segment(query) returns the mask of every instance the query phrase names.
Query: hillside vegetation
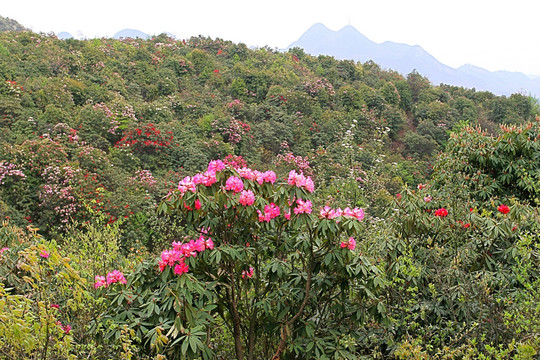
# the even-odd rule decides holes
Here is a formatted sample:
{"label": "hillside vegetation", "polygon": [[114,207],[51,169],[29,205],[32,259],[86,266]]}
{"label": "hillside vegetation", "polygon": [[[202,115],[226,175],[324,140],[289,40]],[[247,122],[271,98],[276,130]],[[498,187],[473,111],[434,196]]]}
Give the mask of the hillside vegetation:
{"label": "hillside vegetation", "polygon": [[435,86],[415,71],[405,77],[370,62],[339,61],[329,56],[312,57],[296,47],[284,53],[268,48],[251,49],[228,41],[199,37],[177,41],[163,34],[151,39],[65,39],[26,31],[0,33],[0,218],[0,294],[0,353],[10,359],[119,358],[221,359],[504,358],[531,359],[540,351],[538,208],[540,201],[540,139],[537,100],[519,93],[506,97],[443,84]]}

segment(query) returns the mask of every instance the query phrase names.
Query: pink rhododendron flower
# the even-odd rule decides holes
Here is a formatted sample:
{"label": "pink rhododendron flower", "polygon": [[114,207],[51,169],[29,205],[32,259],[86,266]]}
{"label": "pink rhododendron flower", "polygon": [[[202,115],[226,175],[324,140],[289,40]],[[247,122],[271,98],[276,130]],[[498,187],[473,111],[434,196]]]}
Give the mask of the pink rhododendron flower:
{"label": "pink rhododendron flower", "polygon": [[310,192],[314,192],[314,184],[311,178],[309,177],[306,178],[302,173],[298,174],[295,170],[291,170],[288,177],[288,184],[292,186],[295,186],[300,188],[304,188]]}
{"label": "pink rhododendron flower", "polygon": [[297,205],[294,209],[294,213],[298,215],[299,214],[305,213],[310,214],[312,210],[312,204],[310,200],[305,200],[299,199],[296,201]]}
{"label": "pink rhododendron flower", "polygon": [[350,251],[354,250],[356,246],[356,242],[354,238],[352,237],[350,237],[348,242],[348,246],[347,246]]}
{"label": "pink rhododendron flower", "polygon": [[226,190],[231,190],[237,193],[243,190],[244,186],[244,185],[241,179],[235,176],[231,176],[226,182],[225,187]]}
{"label": "pink rhododendron flower", "polygon": [[305,182],[305,186],[306,190],[308,190],[311,194],[314,190],[314,184],[311,178],[309,177],[307,177]]}
{"label": "pink rhododendron flower", "polygon": [[177,263],[174,267],[174,274],[179,275],[186,273],[189,271],[189,266],[187,265],[183,262],[179,263]]}
{"label": "pink rhododendron flower", "polygon": [[341,248],[347,248],[352,251],[354,250],[356,246],[356,242],[354,238],[352,237],[350,237],[348,241],[342,241],[340,245]]}
{"label": "pink rhododendron flower", "polygon": [[353,215],[358,221],[362,221],[365,215],[364,210],[365,209],[359,208],[354,208],[352,211]]}
{"label": "pink rhododendron flower", "polygon": [[430,202],[432,201],[432,197],[428,195],[429,196],[424,197],[424,201],[426,202]]}
{"label": "pink rhododendron flower", "polygon": [[7,247],[3,247],[5,248],[0,249],[0,255],[4,253],[5,251],[9,251],[9,248]]}
{"label": "pink rhododendron flower", "polygon": [[[197,254],[207,249],[214,249],[214,244],[211,238],[206,239],[203,234],[196,240],[191,240],[187,243],[175,242],[172,243],[173,249],[162,251],[160,260],[158,263],[160,272],[164,271],[166,267],[172,267],[175,274],[182,274],[189,271],[188,267],[185,263],[185,258],[198,256]],[[200,231],[206,234],[209,230],[203,229]]]}
{"label": "pink rhododendron flower", "polygon": [[320,215],[322,218],[326,218],[329,219],[330,213],[331,209],[332,210],[329,206],[326,206],[320,209]]}
{"label": "pink rhododendron flower", "polygon": [[39,254],[42,258],[48,258],[49,256],[49,252],[45,250],[41,250]]}
{"label": "pink rhododendron flower", "polygon": [[256,177],[253,170],[249,168],[243,167],[244,168],[237,169],[238,173],[240,176],[241,177],[248,180],[254,180]]}
{"label": "pink rhododendron flower", "polygon": [[257,209],[258,216],[258,220],[259,222],[263,222],[266,221],[265,215],[259,210]]}
{"label": "pink rhododendron flower", "polygon": [[270,204],[265,206],[264,210],[265,214],[265,216],[268,215],[270,219],[273,219],[279,216],[280,214],[280,208],[274,203],[270,203]]}
{"label": "pink rhododendron flower", "polygon": [[202,174],[200,173],[195,175],[192,180],[195,185],[202,184],[208,187],[212,185],[217,181],[216,174],[214,171],[206,171],[206,172]]}
{"label": "pink rhododendron flower", "polygon": [[253,181],[254,180],[260,185],[262,185],[264,182],[264,174],[259,171],[255,171],[257,170],[253,171],[254,177]]}
{"label": "pink rhododendron flower", "polygon": [[103,286],[103,287],[107,287],[107,283],[105,277],[103,276],[95,276],[95,281],[94,288],[96,288],[96,289]]}
{"label": "pink rhododendron flower", "polygon": [[288,220],[290,220],[291,216],[291,214],[290,210],[286,213],[284,213],[284,217]]}
{"label": "pink rhododendron flower", "polygon": [[195,202],[195,208],[196,210],[200,210],[201,208],[201,203],[199,199],[196,199]]}
{"label": "pink rhododendron flower", "polygon": [[242,279],[249,278],[251,278],[253,275],[254,271],[253,267],[250,267],[248,271],[244,270],[242,272]]}
{"label": "pink rhododendron flower", "polygon": [[243,190],[240,195],[239,202],[240,204],[244,206],[248,206],[253,205],[253,204],[255,201],[255,196],[252,190]]}
{"label": "pink rhododendron flower", "polygon": [[107,285],[110,285],[118,282],[122,284],[126,284],[127,282],[124,276],[121,271],[115,270],[113,271],[108,273],[106,278],[107,280]]}
{"label": "pink rhododendron flower", "polygon": [[225,168],[225,164],[220,160],[213,160],[212,162],[211,160],[208,166],[208,171],[218,172],[224,169]]}
{"label": "pink rhododendron flower", "polygon": [[178,189],[184,195],[187,191],[196,192],[196,185],[192,178],[188,176],[187,176],[179,182]]}
{"label": "pink rhododendron flower", "polygon": [[264,181],[269,183],[274,184],[276,180],[276,175],[274,171],[267,171],[263,173],[263,175]]}
{"label": "pink rhododendron flower", "polygon": [[205,245],[205,249],[210,249],[211,251],[214,247],[214,244],[211,238],[209,238],[204,241]]}

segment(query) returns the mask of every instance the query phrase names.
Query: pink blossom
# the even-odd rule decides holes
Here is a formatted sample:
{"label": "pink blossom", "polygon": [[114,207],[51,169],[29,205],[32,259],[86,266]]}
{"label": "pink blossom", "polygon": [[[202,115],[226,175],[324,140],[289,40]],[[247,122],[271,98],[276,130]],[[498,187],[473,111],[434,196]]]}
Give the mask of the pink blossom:
{"label": "pink blossom", "polygon": [[208,166],[208,171],[218,172],[224,169],[225,168],[225,164],[220,160],[213,160],[212,162],[211,160]]}
{"label": "pink blossom", "polygon": [[50,304],[50,307],[53,308],[59,309],[59,305],[57,304]]}
{"label": "pink blossom", "polygon": [[72,329],[71,325],[68,324],[62,327],[63,331],[67,334],[69,334],[70,330]]}
{"label": "pink blossom", "polygon": [[0,249],[0,255],[4,253],[5,251],[9,251],[9,248],[7,247],[3,247],[5,248]]}
{"label": "pink blossom", "polygon": [[231,176],[226,182],[225,189],[227,190],[231,190],[237,193],[243,190],[244,186],[244,185],[241,179],[235,176]]}
{"label": "pink blossom", "polygon": [[279,216],[280,214],[280,209],[275,203],[271,203],[268,205],[266,205],[264,209],[265,215],[268,215],[270,219],[273,219]]}
{"label": "pink blossom", "polygon": [[284,217],[288,220],[290,220],[291,214],[290,210],[286,213],[284,213]]}
{"label": "pink blossom", "polygon": [[42,258],[48,258],[49,256],[49,252],[45,250],[41,250],[39,254]]}
{"label": "pink blossom", "polygon": [[120,271],[116,270],[113,271],[108,273],[107,276],[107,285],[110,285],[118,282],[122,284],[126,284],[127,282],[124,276]]}
{"label": "pink blossom", "polygon": [[325,206],[325,207],[320,209],[320,216],[323,218],[328,218],[329,220],[330,212],[332,210],[329,206]]}
{"label": "pink blossom", "polygon": [[424,201],[426,202],[430,202],[432,201],[432,197],[428,195],[429,196],[424,197]]}
{"label": "pink blossom", "polygon": [[356,242],[354,238],[350,236],[348,244],[348,249],[352,251],[353,250],[354,250],[356,246]]}
{"label": "pink blossom", "polygon": [[253,205],[253,204],[255,200],[255,196],[252,190],[243,190],[240,195],[239,202],[240,204],[244,206],[248,206]]}
{"label": "pink blossom", "polygon": [[253,171],[254,177],[254,179],[253,180],[257,182],[260,186],[261,185],[264,183],[264,174],[262,172],[255,170]]}
{"label": "pink blossom", "polygon": [[189,271],[189,266],[187,265],[183,262],[179,263],[177,263],[174,267],[174,274],[179,275],[186,273]]}
{"label": "pink blossom", "polygon": [[353,211],[353,215],[358,221],[362,221],[363,220],[365,216],[364,209],[360,208],[354,208]]}
{"label": "pink blossom", "polygon": [[341,248],[347,248],[352,251],[356,248],[356,242],[354,238],[352,237],[350,237],[348,241],[342,241],[340,245]]}
{"label": "pink blossom", "polygon": [[263,175],[264,181],[269,183],[274,184],[276,180],[276,175],[274,171],[267,171],[263,173]]}
{"label": "pink blossom", "polygon": [[248,271],[244,270],[242,272],[242,279],[245,279],[247,276],[247,278],[251,278],[253,275],[254,271],[253,267],[250,267]]}
{"label": "pink blossom", "polygon": [[94,288],[96,288],[96,289],[103,286],[103,287],[107,287],[107,283],[105,277],[103,276],[95,276],[95,281]]}
{"label": "pink blossom", "polygon": [[296,201],[297,205],[294,209],[294,213],[298,215],[298,214],[305,213],[310,214],[312,211],[312,204],[310,200],[305,200],[299,199]]}
{"label": "pink blossom", "polygon": [[256,177],[253,170],[249,168],[243,167],[244,168],[237,169],[238,172],[239,176],[248,180],[254,180]]}
{"label": "pink blossom", "polygon": [[314,184],[311,178],[309,177],[306,178],[302,173],[298,174],[295,170],[291,170],[288,177],[288,184],[292,186],[295,186],[300,188],[304,188],[311,193],[312,192],[314,191]]}
{"label": "pink blossom", "polygon": [[205,249],[210,249],[211,251],[214,247],[214,244],[211,238],[209,238],[204,241],[205,245]]}
{"label": "pink blossom", "polygon": [[187,191],[196,192],[196,185],[192,178],[188,176],[187,176],[179,182],[178,189],[184,195]]}
{"label": "pink blossom", "polygon": [[201,208],[201,203],[199,199],[196,199],[195,202],[195,208],[196,210],[200,210]]}

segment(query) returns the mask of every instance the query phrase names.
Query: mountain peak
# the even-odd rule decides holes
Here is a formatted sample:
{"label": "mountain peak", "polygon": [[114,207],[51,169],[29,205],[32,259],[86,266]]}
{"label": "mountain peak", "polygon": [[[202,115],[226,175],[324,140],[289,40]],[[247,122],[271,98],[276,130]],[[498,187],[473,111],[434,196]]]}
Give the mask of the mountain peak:
{"label": "mountain peak", "polygon": [[520,73],[513,73],[505,71],[493,72],[471,65],[464,65],[456,69],[450,67],[440,62],[419,45],[410,45],[388,41],[378,44],[367,38],[351,25],[345,26],[338,31],[329,30],[325,25],[318,23],[310,27],[297,41],[292,43],[288,48],[297,47],[303,48],[305,52],[314,56],[323,55],[333,56],[337,59],[343,59],[365,62],[371,59],[383,68],[395,70],[404,75],[409,73],[415,69],[421,74],[428,77],[431,82],[435,84],[443,83],[460,86],[474,87],[480,90],[487,90],[497,94],[511,94],[525,89],[536,94],[540,93],[540,84]]}

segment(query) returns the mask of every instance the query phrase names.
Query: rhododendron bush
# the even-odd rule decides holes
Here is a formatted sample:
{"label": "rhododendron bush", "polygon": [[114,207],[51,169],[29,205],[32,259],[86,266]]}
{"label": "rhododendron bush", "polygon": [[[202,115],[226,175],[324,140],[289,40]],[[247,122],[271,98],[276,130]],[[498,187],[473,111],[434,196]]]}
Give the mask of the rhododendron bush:
{"label": "rhododendron bush", "polygon": [[[237,359],[274,358],[307,352],[309,358],[317,358],[332,351],[331,342],[316,344],[316,338],[327,336],[337,342],[339,330],[352,336],[349,326],[359,327],[365,318],[385,311],[375,294],[384,282],[376,268],[359,252],[364,214],[363,209],[334,209],[327,206],[319,209],[310,199],[315,187],[311,178],[292,170],[287,179],[278,179],[273,171],[259,171],[245,167],[233,167],[219,160],[210,162],[206,171],[180,179],[177,189],[168,194],[157,210],[182,219],[187,233],[183,240],[174,242],[171,248],[163,250],[156,262],[144,265],[127,278],[127,292],[118,292],[116,300],[125,304],[124,310],[130,312],[137,306],[144,310],[143,319],[130,321],[128,314],[122,320],[138,328],[141,336],[159,352],[170,355],[208,358],[222,351],[209,341],[219,331],[229,328],[234,342],[228,356],[235,354]],[[149,300],[143,293],[145,288],[159,294]],[[354,352],[354,345],[346,343],[341,350]],[[104,284],[104,278],[99,278],[100,284]],[[227,324],[218,328],[214,324]]]}

